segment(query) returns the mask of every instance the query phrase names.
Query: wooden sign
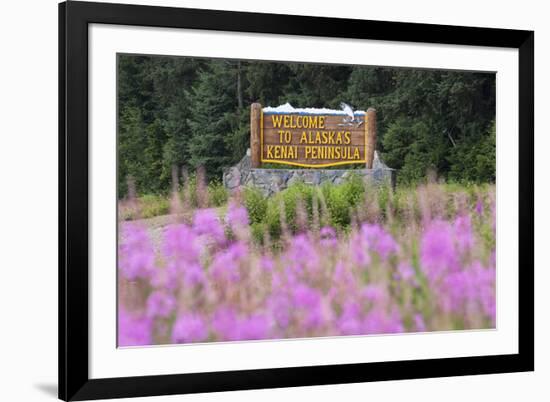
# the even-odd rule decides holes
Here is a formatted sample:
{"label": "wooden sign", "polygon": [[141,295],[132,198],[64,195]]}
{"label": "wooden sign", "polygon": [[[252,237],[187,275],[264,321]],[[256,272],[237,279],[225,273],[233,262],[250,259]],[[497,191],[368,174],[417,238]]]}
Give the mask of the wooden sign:
{"label": "wooden sign", "polygon": [[251,106],[251,149],[252,167],[259,167],[263,163],[271,163],[314,168],[320,168],[340,165],[355,164],[363,164],[368,168],[372,167],[372,162],[376,132],[376,115],[374,109],[370,109],[366,112],[360,111],[354,112],[349,109],[345,112],[322,109],[290,109],[270,108],[262,109],[260,104],[256,103]]}

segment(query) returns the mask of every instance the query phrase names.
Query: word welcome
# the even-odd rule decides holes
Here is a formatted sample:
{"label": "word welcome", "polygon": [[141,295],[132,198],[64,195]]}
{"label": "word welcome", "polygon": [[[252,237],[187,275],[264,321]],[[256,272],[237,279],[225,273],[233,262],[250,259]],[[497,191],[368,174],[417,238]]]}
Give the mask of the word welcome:
{"label": "word welcome", "polygon": [[278,128],[290,128],[294,129],[309,128],[324,128],[325,120],[325,116],[311,115],[300,115],[296,116],[292,115],[272,115],[273,127]]}

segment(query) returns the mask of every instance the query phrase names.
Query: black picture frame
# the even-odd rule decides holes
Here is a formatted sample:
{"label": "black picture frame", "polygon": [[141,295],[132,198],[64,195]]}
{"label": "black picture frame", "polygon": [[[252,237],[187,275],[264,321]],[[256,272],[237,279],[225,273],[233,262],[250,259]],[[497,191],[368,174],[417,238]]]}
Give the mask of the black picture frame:
{"label": "black picture frame", "polygon": [[[343,19],[192,9],[70,1],[59,4],[59,371],[59,398],[66,400],[80,400],[283,387],[513,372],[534,371],[534,32],[530,31]],[[93,23],[296,35],[515,48],[519,50],[519,167],[519,258],[518,262],[519,288],[519,342],[517,354],[318,366],[98,379],[89,379],[88,320],[88,265],[89,259],[88,210],[88,25]]]}

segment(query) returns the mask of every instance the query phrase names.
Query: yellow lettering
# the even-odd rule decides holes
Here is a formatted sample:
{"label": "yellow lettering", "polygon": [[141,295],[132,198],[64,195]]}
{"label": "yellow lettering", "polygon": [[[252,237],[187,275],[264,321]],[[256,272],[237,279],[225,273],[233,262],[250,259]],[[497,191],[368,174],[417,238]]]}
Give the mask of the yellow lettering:
{"label": "yellow lettering", "polygon": [[284,128],[288,128],[289,126],[290,117],[289,115],[285,115],[284,118]]}
{"label": "yellow lettering", "polygon": [[344,133],[345,137],[345,141],[344,143],[346,144],[350,144],[351,140],[351,134],[349,131]]}
{"label": "yellow lettering", "polygon": [[301,135],[300,144],[305,143],[307,143],[307,134],[304,130]]}
{"label": "yellow lettering", "polygon": [[319,131],[317,131],[315,139],[315,144],[320,144],[321,142],[321,136]]}
{"label": "yellow lettering", "polygon": [[296,146],[292,146],[290,147],[289,148],[289,153],[288,158],[291,159],[295,159],[296,157],[296,153],[295,155],[296,150]]}
{"label": "yellow lettering", "polygon": [[274,128],[280,128],[281,126],[282,121],[283,117],[282,115],[272,115],[272,120]]}
{"label": "yellow lettering", "polygon": [[294,116],[290,116],[290,128],[296,128],[296,120]]}
{"label": "yellow lettering", "polygon": [[285,141],[286,143],[290,143],[292,140],[292,133],[290,131],[286,131],[285,134]]}
{"label": "yellow lettering", "polygon": [[272,145],[268,145],[267,148],[267,158],[269,159],[273,159],[272,149],[273,147]]}

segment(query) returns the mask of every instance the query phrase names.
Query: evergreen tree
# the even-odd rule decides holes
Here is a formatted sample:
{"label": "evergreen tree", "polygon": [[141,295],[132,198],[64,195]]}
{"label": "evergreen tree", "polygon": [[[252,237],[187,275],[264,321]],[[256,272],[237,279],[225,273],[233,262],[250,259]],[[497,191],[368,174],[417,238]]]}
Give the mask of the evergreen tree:
{"label": "evergreen tree", "polygon": [[190,162],[193,167],[204,166],[209,177],[220,176],[223,167],[229,165],[234,159],[228,144],[232,142],[231,134],[239,129],[239,123],[237,89],[237,64],[231,61],[215,60],[205,69],[199,73],[198,81],[188,94],[190,102],[190,113],[188,121],[192,136],[188,144],[189,148]]}
{"label": "evergreen tree", "polygon": [[399,169],[398,181],[415,182],[424,178],[428,169],[436,170],[440,176],[457,181],[495,181],[495,74],[422,69],[209,59],[183,57],[120,55],[118,59],[118,90],[119,196],[125,196],[127,176],[132,176],[140,193],[169,191],[172,167],[188,166],[192,169],[204,165],[210,178],[221,178],[222,169],[235,163],[242,158],[249,145],[249,108],[251,103],[260,102],[265,106],[275,106],[288,102],[297,107],[322,107],[339,108],[340,102],[346,102],[356,109],[376,108],[378,121],[378,149],[389,166]]}

